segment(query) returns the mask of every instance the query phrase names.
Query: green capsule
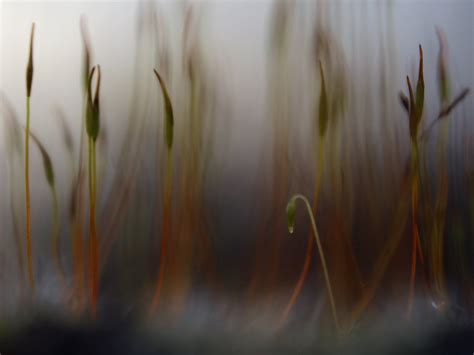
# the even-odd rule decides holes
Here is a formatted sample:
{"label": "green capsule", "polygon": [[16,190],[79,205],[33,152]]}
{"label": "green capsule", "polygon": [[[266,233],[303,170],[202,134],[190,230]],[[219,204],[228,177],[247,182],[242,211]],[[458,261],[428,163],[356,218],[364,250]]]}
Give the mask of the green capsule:
{"label": "green capsule", "polygon": [[296,198],[292,197],[289,201],[286,208],[287,216],[287,220],[289,233],[293,233],[294,232],[294,228],[296,215]]}
{"label": "green capsule", "polygon": [[88,136],[95,142],[98,136],[100,128],[100,107],[99,103],[100,81],[101,79],[100,66],[97,66],[98,77],[97,79],[96,90],[94,99],[92,99],[92,94],[91,85],[93,76],[95,71],[95,67],[93,67],[89,76],[88,85],[88,92],[86,120],[86,124],[87,132]]}
{"label": "green capsule", "polygon": [[31,93],[33,76],[33,43],[35,27],[35,23],[33,23],[31,29],[30,41],[29,50],[29,56],[26,73],[26,79],[27,97],[31,97]]}

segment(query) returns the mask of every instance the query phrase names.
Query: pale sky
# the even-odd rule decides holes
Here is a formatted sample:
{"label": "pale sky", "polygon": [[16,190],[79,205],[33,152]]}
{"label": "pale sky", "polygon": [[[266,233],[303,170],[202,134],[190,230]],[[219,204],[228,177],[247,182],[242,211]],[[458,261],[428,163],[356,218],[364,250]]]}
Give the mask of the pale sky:
{"label": "pale sky", "polygon": [[[128,116],[134,71],[138,2],[132,1],[36,1],[31,2],[1,1],[0,72],[0,90],[8,96],[23,124],[25,119],[25,71],[31,22],[36,22],[34,53],[35,69],[33,87],[31,128],[44,138],[46,147],[51,150],[57,162],[66,158],[55,151],[62,143],[52,109],[57,103],[63,108],[74,131],[78,132],[80,125],[81,103],[80,80],[82,46],[78,22],[82,13],[87,16],[93,51],[93,63],[100,63],[103,72],[102,107],[104,120],[115,123],[111,134],[120,142],[120,129]],[[440,24],[446,33],[449,45],[449,64],[455,88],[474,86],[473,2],[469,0],[389,0],[369,1],[348,0],[340,2],[340,14],[333,19],[335,27],[345,32],[341,37],[350,67],[370,72],[369,66],[377,60],[377,54],[370,51],[379,46],[381,28],[386,28],[385,18],[380,18],[380,5],[391,3],[396,53],[395,63],[399,82],[392,84],[404,89],[404,78],[416,67],[418,42],[424,45],[426,71],[435,74],[438,48],[435,26]],[[231,134],[227,149],[236,161],[255,167],[258,163],[257,154],[252,161],[246,152],[254,150],[261,140],[265,109],[266,89],[267,42],[272,1],[200,1],[203,11],[204,48],[217,73],[221,94],[231,99]],[[158,8],[168,22],[171,46],[180,46],[183,2],[160,1]],[[296,1],[297,8],[295,28],[309,33],[313,14],[312,2]],[[436,95],[435,75],[427,76],[427,92]],[[472,113],[473,101],[472,94],[465,103],[465,109]],[[294,42],[295,49],[301,47],[307,39],[308,35]],[[0,145],[3,151],[3,134],[0,134]]]}

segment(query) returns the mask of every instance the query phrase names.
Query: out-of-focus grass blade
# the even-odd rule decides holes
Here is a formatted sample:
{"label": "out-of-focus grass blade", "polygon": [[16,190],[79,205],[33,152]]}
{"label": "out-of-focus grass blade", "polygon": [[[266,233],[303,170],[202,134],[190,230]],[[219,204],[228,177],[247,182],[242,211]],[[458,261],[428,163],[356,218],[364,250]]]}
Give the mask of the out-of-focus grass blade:
{"label": "out-of-focus grass blade", "polygon": [[173,133],[174,119],[173,110],[171,102],[166,85],[165,85],[164,81],[156,69],[153,70],[159,82],[162,91],[163,97],[165,104],[165,112],[166,116],[165,123],[165,136],[166,142],[168,149],[171,149],[173,144]]}
{"label": "out-of-focus grass blade", "polygon": [[4,117],[6,125],[5,136],[5,140],[7,143],[7,149],[9,149],[9,155],[15,154],[21,155],[23,150],[22,143],[22,134],[18,118],[11,104],[4,93],[0,93],[0,113]]}
{"label": "out-of-focus grass blade", "polygon": [[409,113],[410,103],[410,102],[407,96],[402,92],[400,92],[399,95],[400,102],[402,106],[406,112],[407,113]]}
{"label": "out-of-focus grass blade", "polygon": [[461,102],[466,98],[470,91],[470,89],[469,88],[465,88],[455,99],[440,112],[438,117],[441,118],[448,116],[451,111]]}
{"label": "out-of-focus grass blade", "polygon": [[324,73],[321,61],[319,61],[319,66],[321,78],[320,100],[319,101],[319,115],[318,119],[319,121],[319,133],[321,137],[324,136],[326,131],[329,117],[328,110],[328,104],[327,93],[326,89]]}
{"label": "out-of-focus grass blade", "polygon": [[43,162],[43,166],[46,180],[51,188],[54,188],[55,182],[54,171],[52,162],[50,156],[42,143],[39,139],[34,133],[30,131],[30,136],[33,140],[37,146],[41,154]]}
{"label": "out-of-focus grass blade", "polygon": [[423,52],[422,47],[423,46],[419,45],[419,53],[420,57],[419,62],[419,69],[417,85],[416,90],[416,114],[417,124],[418,126],[420,122],[422,117],[424,104],[424,99],[425,85],[424,80],[423,57]]}
{"label": "out-of-focus grass blade", "polygon": [[72,132],[64,114],[60,107],[56,107],[56,115],[58,120],[61,127],[62,134],[64,141],[65,146],[68,152],[71,156],[73,156],[74,150],[74,145]]}
{"label": "out-of-focus grass blade", "polygon": [[446,60],[447,52],[447,47],[446,42],[445,35],[441,28],[437,27],[436,30],[437,35],[440,47],[438,58],[438,87],[439,91],[440,99],[442,103],[446,103],[449,99],[450,95],[450,89],[449,76],[447,68],[447,58]]}
{"label": "out-of-focus grass blade", "polygon": [[88,82],[90,70],[90,56],[91,58],[90,52],[89,37],[87,31],[86,22],[86,18],[83,16],[81,16],[80,23],[81,36],[82,38],[84,50],[83,55],[83,65],[82,63],[83,79],[82,83],[83,85],[83,90],[86,90],[88,86]]}

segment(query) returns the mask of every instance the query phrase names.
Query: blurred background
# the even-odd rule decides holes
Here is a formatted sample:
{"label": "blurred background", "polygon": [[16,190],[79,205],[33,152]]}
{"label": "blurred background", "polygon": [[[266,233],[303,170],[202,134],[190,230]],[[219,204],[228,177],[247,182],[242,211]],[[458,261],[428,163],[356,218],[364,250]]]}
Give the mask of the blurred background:
{"label": "blurred background", "polygon": [[[305,335],[350,333],[392,318],[415,326],[422,318],[455,325],[472,324],[474,309],[474,166],[470,155],[474,152],[473,96],[469,92],[474,83],[473,2],[469,0],[269,1],[31,1],[1,2],[0,128],[0,307],[4,327],[41,310],[70,319],[106,319],[112,314],[131,315],[163,324],[271,332],[299,330]],[[100,130],[97,140],[96,232],[98,240],[98,293],[91,295],[92,271],[87,136],[84,126],[87,101],[87,74],[95,65],[101,65]],[[31,23],[35,23],[30,129],[41,143],[30,142],[31,227],[33,286],[29,280],[25,214],[24,142],[26,118],[25,72],[28,60]],[[400,97],[408,96],[407,74],[415,87],[419,81],[420,44],[423,50],[424,104],[416,140],[411,136],[409,113]],[[306,207],[298,200],[294,236],[288,233],[286,206],[295,192],[307,196],[321,240],[322,252],[316,245]],[[167,108],[154,69],[160,73],[169,94],[174,118],[173,145],[166,144]],[[55,174],[53,184],[45,178],[44,156],[48,156]]]}

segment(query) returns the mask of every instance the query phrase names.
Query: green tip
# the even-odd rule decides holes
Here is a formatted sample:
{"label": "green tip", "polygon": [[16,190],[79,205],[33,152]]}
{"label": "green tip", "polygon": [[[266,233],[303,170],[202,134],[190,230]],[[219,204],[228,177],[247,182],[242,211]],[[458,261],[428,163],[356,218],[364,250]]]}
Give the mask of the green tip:
{"label": "green tip", "polygon": [[93,67],[90,73],[88,83],[87,114],[86,121],[86,125],[88,136],[92,138],[95,142],[98,136],[100,128],[100,120],[99,99],[100,85],[101,75],[100,66],[97,66],[97,70],[98,76],[96,86],[95,96],[93,100],[92,95],[92,90],[91,88],[92,80],[96,67]]}
{"label": "green tip", "polygon": [[417,113],[415,97],[413,91],[412,85],[409,76],[407,76],[406,79],[409,92],[409,118],[410,136],[413,142],[417,142],[416,141],[418,126]]}
{"label": "green tip", "polygon": [[289,233],[291,234],[294,232],[294,228],[296,213],[296,201],[295,197],[292,197],[289,201],[287,205],[286,211],[287,213],[287,220]]}
{"label": "green tip", "polygon": [[86,19],[83,14],[82,16],[81,14],[80,23],[80,27],[83,44],[84,51],[83,56],[83,90],[87,90],[88,81],[90,70],[90,49],[88,36],[87,32]]}
{"label": "green tip", "polygon": [[326,88],[325,81],[324,73],[321,61],[319,61],[319,67],[321,78],[320,98],[319,103],[319,119],[318,117],[319,125],[319,132],[321,137],[324,136],[327,128],[329,118],[328,109],[328,101]]}
{"label": "green tip", "polygon": [[44,146],[40,140],[34,133],[30,131],[29,133],[31,137],[37,146],[41,154],[43,162],[43,167],[47,183],[49,184],[51,188],[54,188],[55,181],[53,165],[50,157],[47,151]]}
{"label": "green tip", "polygon": [[437,27],[436,30],[440,48],[438,58],[438,86],[440,98],[443,105],[446,104],[449,99],[450,95],[450,91],[449,74],[448,74],[446,58],[447,54],[447,47],[446,42],[445,35],[441,28]]}
{"label": "green tip", "polygon": [[419,68],[418,79],[416,89],[416,111],[417,125],[421,120],[423,111],[424,103],[424,93],[425,89],[424,76],[423,54],[423,50],[421,45],[419,45],[419,57],[420,55],[419,64]]}
{"label": "green tip", "polygon": [[165,138],[168,149],[172,149],[173,139],[174,115],[172,106],[168,91],[164,81],[161,76],[155,68],[153,70],[159,82],[162,92],[165,105],[165,112],[166,116],[165,123]]}
{"label": "green tip", "polygon": [[31,92],[33,76],[33,44],[35,27],[35,23],[32,23],[30,38],[29,51],[29,56],[26,73],[26,81],[27,93],[27,97],[31,97]]}
{"label": "green tip", "polygon": [[400,102],[402,106],[407,113],[409,113],[409,109],[410,105],[408,97],[402,92],[400,92],[399,95]]}

